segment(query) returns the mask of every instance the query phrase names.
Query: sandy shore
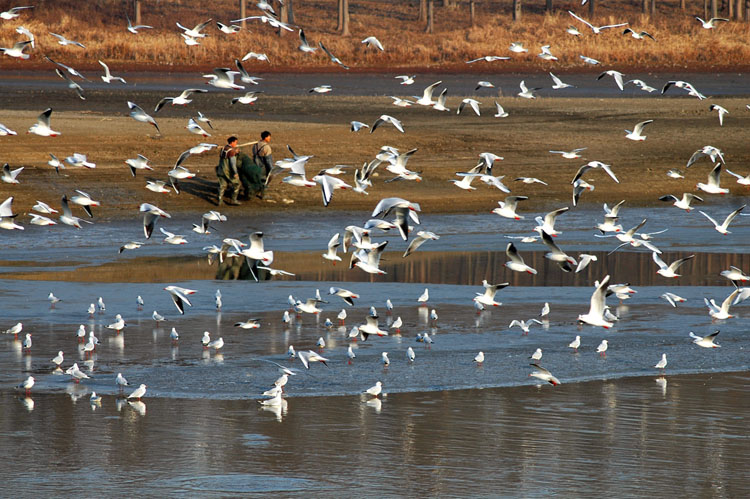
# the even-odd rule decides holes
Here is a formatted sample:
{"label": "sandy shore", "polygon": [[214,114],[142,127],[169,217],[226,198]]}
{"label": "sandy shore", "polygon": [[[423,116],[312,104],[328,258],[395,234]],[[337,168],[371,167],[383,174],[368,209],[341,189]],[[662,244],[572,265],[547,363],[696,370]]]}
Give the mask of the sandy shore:
{"label": "sandy shore", "polygon": [[[503,119],[493,118],[493,97],[481,97],[483,115],[441,113],[419,106],[405,109],[392,106],[388,97],[344,97],[332,95],[262,96],[254,106],[231,106],[228,101],[236,95],[219,91],[197,96],[190,108],[164,108],[157,116],[162,133],[127,116],[125,101],[132,100],[150,111],[163,94],[136,90],[89,91],[85,103],[67,91],[8,89],[0,94],[0,122],[19,132],[18,136],[0,137],[3,158],[12,168],[25,167],[18,185],[0,185],[0,196],[15,196],[14,210],[27,213],[37,198],[59,207],[59,198],[80,188],[103,202],[96,216],[104,218],[130,216],[141,202],[150,202],[174,212],[207,210],[216,207],[215,151],[192,157],[185,164],[198,177],[181,183],[181,194],[153,194],[144,188],[146,180],[167,179],[166,174],[180,153],[204,139],[186,132],[187,119],[199,109],[213,118],[213,136],[207,139],[221,145],[227,135],[238,135],[242,141],[255,140],[262,129],[272,130],[275,160],[287,157],[286,143],[299,153],[316,156],[307,164],[308,178],[323,168],[343,163],[358,168],[387,144],[404,151],[417,148],[407,167],[422,172],[423,182],[382,183],[392,177],[381,165],[368,196],[337,190],[330,207],[339,210],[369,210],[382,197],[397,196],[419,202],[425,212],[472,212],[492,209],[506,194],[475,181],[476,191],[465,192],[448,182],[477,163],[479,153],[489,151],[506,158],[493,169],[516,195],[529,195],[528,209],[571,204],[571,178],[586,160],[598,160],[611,164],[621,183],[616,184],[601,171],[592,170],[583,177],[597,188],[583,194],[582,203],[615,202],[622,198],[633,204],[654,205],[661,194],[694,191],[695,182],[704,181],[711,165],[706,159],[685,171],[685,180],[671,180],[665,173],[672,168],[683,169],[692,152],[709,143],[723,149],[728,167],[745,174],[741,166],[750,160],[750,154],[744,146],[750,119],[743,99],[725,98],[719,103],[731,111],[722,128],[706,102],[691,98],[566,99],[542,98],[531,101],[514,97],[499,99],[511,116]],[[320,189],[290,187],[276,179],[265,201],[253,200],[228,212],[249,213],[259,210],[323,210]],[[50,152],[62,158],[75,152],[86,153],[97,169],[69,168],[58,174],[46,164]],[[350,133],[348,122],[358,120],[371,124],[384,112],[403,120],[405,135],[386,125],[375,132]],[[45,107],[53,107],[52,126],[63,134],[52,139],[23,134]],[[123,161],[140,153],[149,158],[155,170],[132,177]],[[649,138],[643,142],[626,141],[623,131],[648,118],[655,121],[644,129]],[[549,149],[567,150],[587,146],[582,160],[566,160],[549,153]],[[723,182],[736,195],[744,195],[746,190],[725,174]],[[512,181],[519,176],[535,176],[549,183],[528,185]],[[459,98],[448,98],[448,107],[457,109]],[[343,178],[353,184],[352,173]]]}

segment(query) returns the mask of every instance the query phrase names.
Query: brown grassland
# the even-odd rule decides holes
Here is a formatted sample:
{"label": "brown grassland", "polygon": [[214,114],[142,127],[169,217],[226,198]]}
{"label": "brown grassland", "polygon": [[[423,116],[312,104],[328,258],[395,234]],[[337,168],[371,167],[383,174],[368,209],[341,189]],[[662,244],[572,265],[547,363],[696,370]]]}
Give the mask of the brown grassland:
{"label": "brown grassland", "polygon": [[[620,69],[692,71],[745,70],[750,66],[750,24],[738,20],[721,24],[714,30],[703,30],[693,16],[704,16],[703,2],[688,0],[684,11],[677,0],[659,0],[655,16],[641,14],[641,2],[616,0],[599,4],[592,22],[599,25],[627,22],[635,29],[649,31],[657,40],[635,40],[617,28],[597,35],[567,14],[569,8],[588,19],[588,7],[581,7],[578,1],[553,2],[553,10],[547,13],[541,0],[525,3],[521,22],[511,21],[511,1],[477,1],[475,25],[471,26],[467,1],[455,7],[436,7],[434,34],[424,34],[424,21],[418,21],[418,1],[350,1],[351,36],[343,37],[336,33],[336,0],[295,0],[294,7],[295,24],[304,28],[310,42],[324,41],[328,48],[356,71],[408,68],[412,71],[428,70],[473,71],[545,71],[549,69],[592,70],[578,56],[583,54]],[[142,22],[155,28],[133,35],[126,30],[126,12],[133,18],[132,1],[103,1],[41,0],[15,20],[0,22],[0,44],[7,47],[24,38],[14,31],[21,24],[37,35],[37,46],[28,62],[0,56],[0,69],[48,68],[44,54],[82,69],[98,68],[99,58],[118,68],[180,71],[231,65],[232,60],[250,51],[266,53],[271,63],[248,61],[250,71],[340,70],[319,51],[312,55],[299,52],[296,32],[278,36],[274,29],[257,21],[247,21],[247,29],[235,35],[225,35],[216,28],[215,21],[227,22],[240,16],[237,0],[202,2],[182,0],[142,1]],[[175,21],[189,27],[213,18],[199,47],[185,46]],[[463,61],[486,55],[514,55],[511,61],[467,66]],[[55,32],[84,43],[86,50],[59,46],[47,32]],[[377,36],[387,49],[383,53],[365,47],[359,41],[369,35]],[[548,44],[559,60],[553,63],[536,58],[540,46]],[[522,41],[530,51],[524,55],[511,54],[507,49],[513,41]],[[578,27],[584,36],[574,37],[564,31],[570,24]],[[247,15],[256,15],[260,11],[248,0]]]}

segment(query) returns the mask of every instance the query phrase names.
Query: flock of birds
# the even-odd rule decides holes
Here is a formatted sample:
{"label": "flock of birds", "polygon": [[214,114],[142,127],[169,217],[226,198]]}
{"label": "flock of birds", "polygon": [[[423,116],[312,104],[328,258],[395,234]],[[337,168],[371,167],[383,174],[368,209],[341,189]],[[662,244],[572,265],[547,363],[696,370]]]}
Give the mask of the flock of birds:
{"label": "flock of birds", "polygon": [[[399,197],[387,197],[377,203],[369,219],[360,226],[351,225],[332,235],[322,258],[333,263],[340,261],[339,248],[349,255],[349,267],[374,275],[386,274],[380,259],[389,241],[375,241],[376,232],[394,231],[408,244],[402,256],[406,258],[428,241],[438,241],[440,236],[428,230],[415,230],[421,210],[419,204]],[[384,145],[377,155],[355,171],[353,186],[338,177],[348,169],[342,165],[326,168],[308,180],[305,167],[314,156],[297,154],[288,146],[291,157],[277,162],[269,178],[284,174],[282,182],[296,187],[320,186],[325,207],[330,204],[335,190],[348,189],[366,196],[380,165],[393,176],[386,181],[420,181],[421,173],[406,167],[415,150],[403,151]],[[618,223],[623,201],[614,206],[604,205],[604,220],[597,225],[601,237],[615,237],[621,244],[611,251],[627,246],[651,252],[660,276],[679,279],[678,268],[692,259],[694,255],[668,263],[662,259],[656,236],[665,231],[641,232],[646,220],[627,230]],[[546,258],[558,264],[562,272],[580,272],[598,257],[583,253],[572,257],[555,240],[562,232],[555,230],[555,220],[571,208],[564,207],[537,218],[529,236],[518,237],[521,243],[541,242],[547,249]],[[262,233],[251,234],[248,244],[234,237],[203,248],[210,261],[244,257],[255,279],[259,269],[278,277],[293,274],[273,267],[273,251],[265,250]],[[73,215],[70,203],[81,207],[90,219],[101,202],[79,189],[72,197],[62,196],[58,221],[46,216],[59,213],[51,204],[37,200],[30,224],[50,227],[59,223],[79,228],[91,221]],[[627,284],[610,284],[609,274],[594,284],[588,312],[578,315],[579,323],[609,329],[618,320],[606,304],[606,297],[613,294],[625,300],[634,292]],[[739,185],[750,186],[750,177],[727,171],[723,152],[709,144],[697,150],[687,161],[686,168],[705,158],[714,164],[705,182],[695,186],[710,196],[730,193],[719,183],[722,169],[737,178]],[[462,190],[474,190],[475,179],[506,194],[512,194],[501,176],[493,176],[493,166],[504,158],[487,151],[479,155],[478,163],[451,181]],[[207,76],[209,85],[222,90],[246,90],[237,82],[256,86],[262,78],[248,74],[242,63],[249,59],[268,61],[267,55],[252,52],[234,60],[236,69],[218,68]],[[741,284],[750,280],[741,268],[732,267],[721,273],[735,285],[735,290],[718,305],[713,299],[705,301],[713,320],[731,319],[730,307],[750,297],[750,290]],[[203,142],[182,153],[168,174],[169,188],[166,181],[149,181],[146,188],[154,192],[179,194],[179,181],[195,177],[183,164],[188,158],[214,149],[218,145]],[[437,80],[412,99],[392,96],[394,107],[424,106],[448,113],[446,88],[434,97],[442,82]],[[582,194],[595,188],[582,177],[602,170],[614,183],[619,181],[611,165],[594,159],[581,166],[571,182],[573,207],[577,205]],[[368,337],[400,333],[401,317],[382,330],[373,306],[364,323],[347,332],[347,339],[367,341]],[[281,406],[284,386],[299,370],[262,358],[278,367],[282,375],[264,395],[263,406]],[[145,239],[151,239],[157,221],[172,218],[168,212],[151,203],[140,204]],[[45,57],[80,99],[86,99],[80,82],[88,79],[70,66]],[[472,298],[476,309],[500,306],[494,295],[509,284],[483,281],[483,292]],[[492,213],[513,220],[524,220],[517,208],[528,196],[508,195]],[[388,125],[406,134],[402,121],[384,113],[371,125],[356,120],[349,123],[352,133]],[[535,275],[538,271],[526,264],[514,241],[506,245],[508,270]],[[208,92],[202,89],[188,88],[178,95],[161,98],[153,110],[154,115],[166,106],[189,106],[192,95]],[[46,138],[58,135],[51,122],[53,109],[45,109],[27,131]],[[7,56],[29,59],[26,49],[35,47],[35,36],[21,25],[16,30],[29,38],[1,51]],[[165,287],[180,314],[185,314],[195,290],[173,285]],[[319,304],[324,301],[319,294],[305,301],[289,296],[290,310],[299,314],[320,314]],[[56,169],[72,166],[96,168],[84,153],[75,153],[61,161],[52,153],[48,164]],[[542,348],[531,354],[532,377],[558,386],[560,380],[541,365]],[[317,362],[327,365],[330,360],[314,350],[296,351],[289,345],[288,358],[299,359],[305,369]],[[10,196],[0,206],[0,228],[21,230]],[[621,91],[630,83],[649,93],[658,91],[641,80],[627,80],[620,71],[606,70],[597,79],[611,77]],[[292,32],[295,28],[276,19],[270,4],[262,0],[258,5],[263,15],[246,17]],[[303,29],[299,29],[300,51],[312,54],[319,49],[344,70],[349,68],[320,42],[317,47],[308,41]],[[215,224],[225,222],[228,217],[217,211],[208,211],[192,231],[207,236]],[[703,198],[687,192],[680,197],[669,193],[660,199],[688,212]],[[200,112],[185,127],[202,138],[211,137],[212,121]],[[82,325],[76,336],[85,359],[97,349],[98,339]],[[177,22],[186,45],[198,45],[210,20],[189,29]],[[744,204],[727,215],[721,223],[705,212],[700,211],[721,235],[730,235],[729,226],[742,211]],[[156,118],[134,102],[127,102],[131,118],[151,125],[161,134]],[[675,80],[663,84],[661,94],[675,87],[700,100],[707,98],[688,82]],[[508,328],[518,327],[526,334],[550,313],[546,302],[539,319],[513,320]],[[124,161],[135,178],[137,170],[153,170],[147,158],[140,154]],[[645,141],[644,128],[655,121],[647,118],[626,131],[626,140]],[[465,97],[458,106],[457,114],[470,110],[480,117],[481,101]],[[7,184],[18,184],[23,167],[12,170],[6,163],[0,179]],[[350,290],[332,287],[329,294],[339,297],[352,307],[359,296]],[[62,371],[77,383],[91,378],[76,363]],[[218,351],[226,346],[222,337],[213,339],[207,331],[201,341],[205,349]],[[571,16],[597,34],[628,23],[596,26],[570,11]],[[187,237],[160,227],[166,244],[188,244]],[[702,337],[689,333],[699,347],[716,348],[717,332]],[[581,159],[585,146],[568,151],[550,150],[565,160]],[[104,60],[99,62],[104,70],[103,82],[127,84],[123,77],[113,76]],[[256,91],[231,99],[232,104],[253,104],[261,92]],[[146,393],[147,384],[141,384],[124,399],[137,404]],[[539,88],[530,88],[521,80],[518,97],[534,99]],[[127,324],[119,313],[107,328],[119,334]],[[1,20],[18,18],[30,5],[0,13]],[[61,45],[86,49],[81,43],[51,32]],[[234,324],[240,329],[262,328],[261,320],[252,319]],[[626,28],[623,33],[639,40],[654,38],[651,34]],[[381,381],[363,392],[370,397],[380,397],[384,386]],[[132,240],[119,246],[119,251],[136,250],[147,243]],[[673,307],[686,300],[671,292],[661,296]],[[571,87],[551,72],[553,91]],[[238,31],[238,25],[217,23],[218,29],[227,35]],[[547,184],[542,178],[520,177],[513,180],[526,184]],[[381,52],[385,48],[374,36],[361,41]],[[483,56],[466,63],[493,62],[510,56]],[[550,45],[543,46],[539,58],[555,62]],[[31,375],[18,387],[29,394],[36,380]],[[495,118],[507,118],[510,114],[495,100]],[[718,112],[721,127],[728,111],[715,103],[709,109]],[[412,75],[398,75],[401,85],[413,85],[418,78]],[[704,29],[714,29],[723,19],[700,20]],[[24,327],[20,322],[4,332],[18,338]],[[130,385],[119,372],[114,381],[119,391]],[[61,371],[65,359],[62,351],[50,362]],[[317,85],[309,93],[331,93],[331,85]],[[33,336],[27,332],[21,348],[30,353]],[[665,352],[653,367],[662,371],[668,366]],[[100,297],[98,305],[91,303],[88,314],[106,310]],[[427,333],[419,334],[416,340],[429,345],[435,340]],[[16,136],[16,132],[0,123],[0,136]],[[516,41],[508,49],[517,54],[529,51]],[[495,87],[490,81],[478,81],[475,91]],[[129,19],[127,29],[134,34],[151,26],[134,26]],[[606,356],[608,340],[604,339],[595,351]],[[472,359],[478,365],[485,363],[485,353],[480,351]],[[579,335],[568,346],[576,352],[582,343]],[[671,170],[666,174],[675,179],[685,178],[681,171]],[[416,359],[411,346],[405,351],[408,363]],[[381,353],[382,365],[390,365],[388,352]],[[221,292],[216,291],[216,308],[222,309]],[[178,343],[181,337],[173,327],[170,339]],[[91,404],[101,404],[101,397],[92,392]],[[61,300],[50,292],[49,300],[53,307]],[[427,289],[417,302],[426,303],[430,296]],[[597,65],[599,61],[580,55],[588,64]],[[152,317],[158,323],[165,318],[155,311]],[[344,308],[337,317],[343,323],[347,315]],[[286,323],[292,320],[288,309],[282,318]],[[347,354],[350,361],[356,356],[350,345]],[[579,37],[581,33],[571,26],[569,33]],[[429,317],[436,322],[437,314],[433,308]],[[323,348],[326,342],[321,338],[316,346]]]}

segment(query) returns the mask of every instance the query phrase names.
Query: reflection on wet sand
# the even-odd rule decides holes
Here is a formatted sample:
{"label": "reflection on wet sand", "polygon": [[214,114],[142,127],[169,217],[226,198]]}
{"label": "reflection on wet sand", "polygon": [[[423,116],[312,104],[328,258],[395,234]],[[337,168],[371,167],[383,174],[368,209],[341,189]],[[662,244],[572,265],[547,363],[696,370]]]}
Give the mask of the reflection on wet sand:
{"label": "reflection on wet sand", "polygon": [[[266,411],[254,400],[190,400],[153,398],[134,404],[107,395],[93,411],[84,395],[38,394],[31,403],[6,392],[0,395],[5,412],[1,429],[6,457],[0,474],[7,491],[30,490],[65,495],[96,485],[106,476],[108,493],[242,493],[299,492],[307,494],[349,493],[353,490],[376,490],[378,495],[468,495],[544,495],[642,495],[644,481],[654,490],[669,490],[671,495],[742,497],[750,494],[746,456],[745,393],[750,379],[743,373],[667,377],[669,384],[646,377],[546,386],[392,394],[370,403],[357,396],[289,398],[284,405]],[[64,471],[57,472],[56,464],[65,462]]]}
{"label": "reflection on wet sand", "polygon": [[[682,276],[678,279],[667,279],[656,274],[657,267],[650,253],[620,251],[608,256],[606,252],[590,252],[599,258],[580,273],[565,273],[554,263],[544,257],[544,252],[523,252],[525,262],[538,271],[537,275],[512,272],[504,267],[507,257],[504,251],[460,252],[417,252],[405,259],[397,252],[384,253],[381,267],[386,271],[386,275],[372,276],[357,269],[349,269],[346,261],[334,265],[322,259],[319,253],[299,253],[277,252],[272,266],[296,274],[283,280],[359,282],[388,282],[475,285],[486,279],[493,281],[507,281],[516,286],[586,286],[606,275],[626,276],[630,283],[637,286],[664,285],[699,286],[729,285],[729,281],[719,276],[720,272],[732,266],[743,268],[750,266],[750,255],[730,253],[699,253],[678,269]],[[230,258],[210,264],[205,257],[147,257],[106,263],[94,266],[81,266],[65,271],[22,271],[8,270],[3,277],[10,279],[70,281],[79,282],[169,282],[193,280],[254,280],[245,258]],[[663,252],[662,259],[668,262],[694,254],[687,252]],[[259,280],[277,279],[266,270],[253,268]]]}

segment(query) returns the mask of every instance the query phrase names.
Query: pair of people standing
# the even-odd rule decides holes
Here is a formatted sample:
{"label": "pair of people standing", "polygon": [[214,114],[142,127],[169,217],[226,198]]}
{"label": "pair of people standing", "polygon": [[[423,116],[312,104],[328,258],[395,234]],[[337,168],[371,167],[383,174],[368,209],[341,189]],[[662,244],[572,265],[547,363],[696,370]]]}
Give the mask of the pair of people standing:
{"label": "pair of people standing", "polygon": [[216,169],[219,184],[218,193],[218,206],[224,204],[224,193],[230,187],[230,200],[226,204],[233,205],[239,205],[238,197],[242,188],[244,188],[244,198],[249,199],[251,195],[255,195],[262,199],[265,185],[265,180],[270,173],[273,163],[270,144],[271,136],[270,132],[265,131],[261,133],[261,140],[252,145],[252,157],[239,149],[237,137],[232,136],[227,139],[227,143],[221,150],[219,156],[219,162]]}

